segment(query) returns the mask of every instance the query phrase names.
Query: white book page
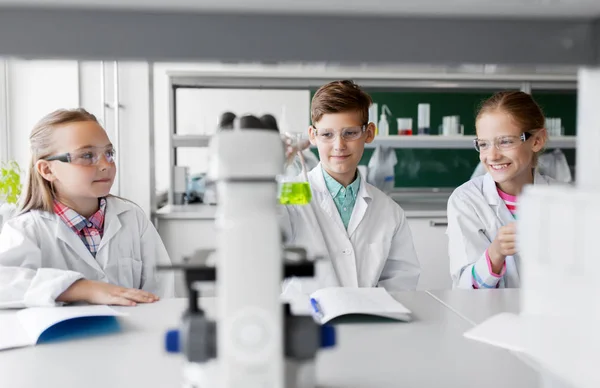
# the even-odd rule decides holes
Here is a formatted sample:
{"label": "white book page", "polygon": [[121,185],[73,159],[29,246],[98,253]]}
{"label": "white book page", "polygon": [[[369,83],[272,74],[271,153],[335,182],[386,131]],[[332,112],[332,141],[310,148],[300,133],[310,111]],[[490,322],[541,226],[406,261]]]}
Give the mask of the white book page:
{"label": "white book page", "polygon": [[321,289],[311,294],[312,298],[317,301],[322,314],[320,318],[321,323],[325,323],[332,319],[343,315],[354,314],[360,314],[378,316],[406,321],[410,319],[411,312],[407,308],[397,301],[383,288],[354,288],[335,287]]}

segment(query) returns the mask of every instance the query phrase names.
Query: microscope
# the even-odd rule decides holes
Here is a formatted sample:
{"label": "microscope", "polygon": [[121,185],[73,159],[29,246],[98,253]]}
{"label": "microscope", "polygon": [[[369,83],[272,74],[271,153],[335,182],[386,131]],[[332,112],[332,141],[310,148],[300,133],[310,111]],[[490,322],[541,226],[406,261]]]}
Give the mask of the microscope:
{"label": "microscope", "polygon": [[[216,187],[219,207],[215,222],[217,230],[216,251],[217,258],[215,267],[189,262],[169,268],[184,270],[189,293],[188,307],[181,320],[179,330],[167,333],[167,350],[183,353],[187,361],[184,370],[184,387],[256,388],[314,388],[316,384],[315,358],[320,349],[334,346],[335,334],[332,327],[318,325],[311,316],[294,316],[289,305],[281,301],[281,281],[288,277],[314,277],[314,262],[307,260],[305,251],[298,248],[284,248],[279,221],[278,185],[277,178],[284,170],[284,147],[279,132],[259,129],[238,129],[217,133],[211,140],[208,178]],[[216,280],[217,321],[208,318],[198,304],[199,292],[195,286],[196,282]],[[289,260],[295,254],[296,260]]]}

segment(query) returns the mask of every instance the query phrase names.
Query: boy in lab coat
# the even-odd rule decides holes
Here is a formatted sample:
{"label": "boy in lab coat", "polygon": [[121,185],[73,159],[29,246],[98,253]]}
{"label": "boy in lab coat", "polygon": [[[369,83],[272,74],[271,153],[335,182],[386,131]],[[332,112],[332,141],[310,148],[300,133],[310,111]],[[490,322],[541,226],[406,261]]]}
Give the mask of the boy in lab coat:
{"label": "boy in lab coat", "polygon": [[311,125],[308,129],[310,143],[318,148],[320,163],[307,174],[312,193],[312,201],[306,205],[285,206],[283,224],[288,244],[306,248],[310,257],[322,257],[317,266],[316,282],[302,282],[298,279],[289,279],[285,287],[296,286],[308,293],[323,287],[333,286],[354,287],[384,287],[387,291],[415,290],[419,278],[420,267],[413,244],[412,237],[403,209],[388,196],[374,186],[368,184],[357,168],[363,154],[365,145],[374,139],[375,124],[368,122],[368,111],[372,101],[371,97],[350,80],[332,82],[321,87],[313,97],[311,105]]}

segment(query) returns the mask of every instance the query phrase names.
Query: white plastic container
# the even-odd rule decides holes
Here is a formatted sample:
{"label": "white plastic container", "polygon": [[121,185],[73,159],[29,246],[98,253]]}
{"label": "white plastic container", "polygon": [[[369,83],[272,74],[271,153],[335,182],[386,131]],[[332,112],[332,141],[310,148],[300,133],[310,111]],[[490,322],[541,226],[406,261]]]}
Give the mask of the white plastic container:
{"label": "white plastic container", "polygon": [[426,103],[418,104],[418,135],[430,135],[430,104]]}

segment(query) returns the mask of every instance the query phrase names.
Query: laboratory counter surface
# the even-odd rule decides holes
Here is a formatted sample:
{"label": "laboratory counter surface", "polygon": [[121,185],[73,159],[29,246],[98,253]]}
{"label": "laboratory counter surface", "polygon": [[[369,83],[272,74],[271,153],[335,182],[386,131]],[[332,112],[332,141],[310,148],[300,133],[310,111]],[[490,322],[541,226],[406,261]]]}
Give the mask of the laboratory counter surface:
{"label": "laboratory counter surface", "polygon": [[428,291],[429,294],[463,318],[474,325],[479,324],[497,314],[503,312],[507,312],[517,314],[520,312],[520,289],[514,288],[502,289],[478,290],[483,292],[473,292],[470,290],[459,289],[453,290],[436,290]]}
{"label": "laboratory counter surface", "polygon": [[[214,220],[217,212],[218,206],[205,204],[188,204],[186,205],[167,205],[157,210],[155,214],[158,219],[174,219],[197,220]],[[447,203],[444,201],[407,201],[405,202],[398,202],[404,211],[407,218],[445,218]]]}
{"label": "laboratory counter surface", "polygon": [[[317,386],[330,388],[389,387],[481,387],[483,383],[488,388],[500,387],[525,388],[538,387],[541,380],[539,372],[510,352],[464,338],[462,333],[474,326],[426,291],[393,293],[394,297],[412,311],[413,320],[409,322],[357,322],[336,324],[337,346],[321,351],[316,359]],[[0,387],[113,387],[182,387],[183,359],[180,355],[167,354],[163,349],[163,340],[165,331],[176,326],[186,306],[186,299],[168,299],[152,304],[117,309],[126,312],[127,316],[119,317],[122,329],[120,333],[105,336],[17,349],[0,352]],[[501,291],[487,299],[478,297],[479,289],[459,297],[475,305],[503,297]],[[208,315],[214,317],[216,298],[202,298],[201,303]],[[485,378],[498,375],[499,371],[511,371],[501,374],[501,378]],[[496,307],[505,306],[501,301]]]}

